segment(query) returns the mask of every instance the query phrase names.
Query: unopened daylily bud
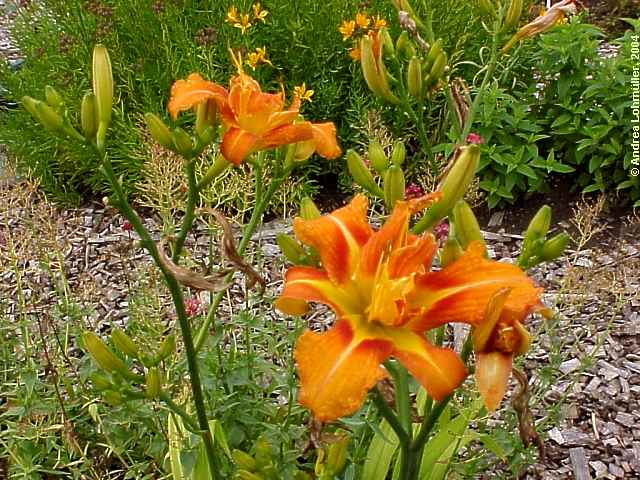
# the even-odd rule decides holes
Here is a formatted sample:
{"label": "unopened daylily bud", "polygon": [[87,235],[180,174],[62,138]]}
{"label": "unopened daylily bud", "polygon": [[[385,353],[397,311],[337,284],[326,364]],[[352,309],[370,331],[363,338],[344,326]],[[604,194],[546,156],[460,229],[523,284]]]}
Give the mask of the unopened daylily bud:
{"label": "unopened daylily bud", "polygon": [[440,264],[442,268],[446,267],[455,261],[462,256],[464,252],[458,241],[454,235],[449,235],[443,247],[440,252]]}
{"label": "unopened daylily bud", "polygon": [[567,233],[563,232],[555,236],[548,240],[543,244],[542,249],[540,253],[540,261],[550,261],[554,260],[562,255],[569,244],[570,238]]}
{"label": "unopened daylily bud", "polygon": [[389,160],[386,155],[380,143],[376,140],[372,140],[369,144],[368,149],[368,157],[371,165],[377,172],[381,174],[385,172],[389,165]]}
{"label": "unopened daylily bud", "polygon": [[194,144],[191,138],[181,127],[177,127],[173,129],[172,137],[174,148],[179,154],[188,159],[192,157],[193,153]]}
{"label": "unopened daylily bud", "polygon": [[523,0],[512,0],[509,6],[506,14],[501,32],[505,33],[509,31],[518,26],[522,14],[523,6]]}
{"label": "unopened daylily bud", "polygon": [[529,224],[525,234],[525,238],[536,239],[544,237],[547,233],[550,227],[552,214],[552,210],[550,206],[544,204],[537,212]]}
{"label": "unopened daylily bud", "polygon": [[321,212],[310,197],[304,197],[300,203],[300,216],[305,220],[310,220],[318,218],[321,216]]}
{"label": "unopened daylily bud", "polygon": [[535,265],[540,262],[540,257],[545,237],[550,227],[552,211],[548,205],[544,205],[538,211],[531,221],[524,235],[524,239],[522,245],[521,252],[518,258],[518,263],[522,268],[527,269]]}
{"label": "unopened daylily bud", "polygon": [[416,50],[410,37],[407,31],[403,31],[399,36],[396,42],[396,50],[404,60],[411,59],[416,54]]}
{"label": "unopened daylily bud", "polygon": [[44,127],[52,132],[57,133],[61,132],[63,125],[63,119],[61,115],[57,113],[54,109],[44,102],[38,101],[35,105],[36,110],[38,114],[38,117]]}
{"label": "unopened daylily bud", "polygon": [[385,195],[376,183],[370,171],[358,153],[353,150],[348,150],[346,156],[348,169],[354,181],[363,188],[372,194],[381,197]]}
{"label": "unopened daylily bud", "polygon": [[82,337],[83,345],[101,369],[112,373],[116,372],[128,377],[130,373],[123,361],[114,354],[94,332],[83,332]]}
{"label": "unopened daylily bud", "polygon": [[384,177],[384,200],[386,205],[389,210],[393,209],[397,201],[404,199],[405,189],[405,179],[403,170],[395,164],[393,164],[388,169]]}
{"label": "unopened daylily bud", "polygon": [[[387,77],[388,75],[382,59],[382,49],[378,47],[377,52],[374,52],[374,39],[367,35],[361,39],[361,66],[365,80],[371,91],[376,95],[391,103],[398,104],[399,100],[391,91]],[[376,35],[383,35],[382,28]]]}
{"label": "unopened daylily bud", "polygon": [[272,459],[272,451],[269,442],[266,437],[260,436],[256,443],[256,452],[255,456],[256,464],[257,469],[261,469],[266,466],[270,464]]}
{"label": "unopened daylily bud", "polygon": [[108,390],[114,387],[113,383],[104,375],[98,372],[94,372],[89,376],[95,388],[99,390]]}
{"label": "unopened daylily bud", "polygon": [[435,60],[432,66],[428,76],[425,81],[425,86],[427,89],[431,89],[435,86],[437,86],[439,81],[442,77],[445,71],[446,65],[446,58],[444,54],[440,54]]}
{"label": "unopened daylily bud", "polygon": [[164,338],[160,345],[157,355],[158,363],[164,360],[170,356],[175,350],[176,346],[176,342],[175,335],[169,335]]}
{"label": "unopened daylily bud", "polygon": [[391,162],[398,167],[402,166],[406,157],[406,148],[403,142],[399,140],[399,141],[395,142],[392,152],[391,157]]}
{"label": "unopened daylily bud", "polygon": [[128,356],[132,358],[139,358],[139,351],[134,341],[124,332],[120,328],[115,328],[111,333],[111,337],[113,344],[119,351]]}
{"label": "unopened daylily bud", "polygon": [[428,53],[424,61],[423,68],[426,74],[430,72],[437,58],[443,55],[442,44],[442,39],[437,39],[430,48]]}
{"label": "unopened daylily bud", "polygon": [[42,123],[42,119],[40,117],[37,107],[39,101],[29,96],[24,96],[21,101],[24,108],[31,114],[34,119],[40,123]]}
{"label": "unopened daylily bud", "polygon": [[145,396],[149,399],[153,399],[159,396],[161,391],[162,383],[161,376],[160,372],[157,367],[151,367],[146,375]]}
{"label": "unopened daylily bud", "polygon": [[346,435],[345,435],[336,442],[330,444],[327,450],[326,465],[334,476],[339,475],[343,470],[346,464],[348,451],[348,447],[351,439]]}
{"label": "unopened daylily bud", "polygon": [[395,56],[395,48],[391,37],[387,29],[383,28],[379,32],[382,49],[383,57],[388,58]]}
{"label": "unopened daylily bud", "polygon": [[407,87],[409,92],[414,98],[418,99],[422,99],[422,83],[423,83],[421,62],[417,57],[413,57],[409,62],[407,73]]}
{"label": "unopened daylily bud", "polygon": [[306,253],[300,244],[293,238],[283,233],[276,235],[276,241],[282,253],[288,261],[296,265],[303,263]]}
{"label": "unopened daylily bud", "polygon": [[471,242],[479,242],[484,245],[485,245],[484,239],[481,232],[478,221],[471,208],[464,200],[460,200],[455,206],[453,210],[453,215],[455,223],[455,231],[456,237],[463,249],[467,248]]}
{"label": "unopened daylily bud", "polygon": [[56,91],[54,87],[47,85],[45,88],[45,99],[47,104],[56,110],[60,108],[63,104],[63,100],[60,94]]}
{"label": "unopened daylily bud", "polygon": [[211,127],[215,127],[217,118],[217,110],[215,102],[209,102],[205,101],[198,104],[196,113],[196,117],[195,130],[198,136],[202,136],[207,128]]}
{"label": "unopened daylily bud", "polygon": [[492,17],[495,17],[497,13],[495,7],[492,2],[494,1],[492,0],[479,0],[479,8],[482,14]]}
{"label": "unopened daylily bud", "polygon": [[234,463],[240,468],[250,472],[254,471],[256,467],[256,462],[254,458],[250,455],[243,451],[236,449],[234,449],[231,454]]}
{"label": "unopened daylily bud", "polygon": [[207,127],[201,132],[197,134],[197,147],[199,153],[210,144],[214,140],[216,133],[215,127],[211,126]]}
{"label": "unopened daylily bud", "polygon": [[96,102],[99,122],[108,124],[111,119],[112,107],[114,90],[111,64],[109,54],[105,46],[99,44],[95,46],[93,53],[93,91],[96,97]]}
{"label": "unopened daylily bud", "polygon": [[465,147],[461,147],[461,152],[447,175],[442,181],[438,189],[442,194],[442,200],[432,205],[420,221],[414,226],[414,233],[420,233],[431,228],[436,225],[439,221],[447,216],[458,201],[463,198],[468,187],[472,182],[480,160],[480,147],[477,145],[469,145]]}
{"label": "unopened daylily bud", "polygon": [[98,121],[95,96],[93,93],[88,93],[83,96],[81,107],[81,128],[86,139],[94,139],[98,129]]}
{"label": "unopened daylily bud", "polygon": [[151,113],[144,114],[144,116],[147,127],[153,139],[166,149],[175,149],[171,132],[165,123],[156,115]]}

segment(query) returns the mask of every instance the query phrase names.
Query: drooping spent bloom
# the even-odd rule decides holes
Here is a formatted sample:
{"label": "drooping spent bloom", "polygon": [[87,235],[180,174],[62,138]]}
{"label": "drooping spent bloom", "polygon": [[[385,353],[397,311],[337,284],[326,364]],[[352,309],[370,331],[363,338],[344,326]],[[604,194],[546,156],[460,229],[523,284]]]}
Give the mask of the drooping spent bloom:
{"label": "drooping spent bloom", "polygon": [[242,70],[242,61],[236,59],[238,75],[231,78],[229,91],[214,83],[205,80],[197,74],[192,74],[185,80],[179,80],[173,85],[168,109],[174,119],[180,111],[191,109],[203,101],[212,102],[217,106],[225,133],[220,147],[222,155],[231,163],[238,164],[249,155],[257,151],[269,149],[288,144],[309,141],[313,141],[314,149],[320,156],[330,159],[338,157],[342,152],[337,143],[334,123],[313,124],[299,118],[300,97],[295,96],[289,107],[285,109],[283,92],[275,94],[262,92],[260,85]]}
{"label": "drooping spent bloom", "polygon": [[459,259],[439,272],[431,272],[431,264],[437,249],[435,238],[430,232],[417,237],[408,231],[410,216],[440,198],[440,194],[432,194],[412,201],[397,202],[394,211],[380,230],[374,231],[367,222],[368,202],[364,196],[356,196],[348,205],[322,217],[311,220],[295,219],[294,231],[299,240],[315,249],[320,254],[322,269],[298,266],[287,270],[283,292],[276,302],[276,308],[287,314],[298,315],[306,311],[308,302],[319,302],[330,306],[336,314],[336,323],[326,333],[304,332],[297,341],[295,354],[301,386],[298,400],[320,421],[330,421],[353,413],[361,406],[368,391],[387,374],[381,363],[391,357],[401,362],[434,399],[441,400],[455,390],[466,377],[465,367],[454,351],[429,344],[424,335],[430,329],[451,321],[460,321],[477,325],[481,323],[488,301],[500,289],[511,288],[505,307],[514,316],[537,302],[538,291],[528,277],[516,266],[485,260],[483,252],[473,246]]}
{"label": "drooping spent bloom", "polygon": [[502,54],[506,52],[521,40],[535,36],[548,30],[554,26],[562,22],[568,14],[576,14],[577,8],[575,4],[575,0],[563,0],[550,7],[545,13],[529,23],[520,28],[501,50]]}

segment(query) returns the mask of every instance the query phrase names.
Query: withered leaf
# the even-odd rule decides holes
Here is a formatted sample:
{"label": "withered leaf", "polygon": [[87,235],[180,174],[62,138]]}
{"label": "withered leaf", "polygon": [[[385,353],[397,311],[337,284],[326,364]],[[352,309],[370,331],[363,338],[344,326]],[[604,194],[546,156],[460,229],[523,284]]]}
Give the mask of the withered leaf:
{"label": "withered leaf", "polygon": [[230,284],[224,280],[229,271],[224,271],[218,272],[212,275],[205,276],[175,264],[167,254],[164,248],[164,242],[162,241],[157,243],[157,249],[162,266],[172,274],[180,284],[187,286],[196,290],[202,290],[216,292],[226,289]]}
{"label": "withered leaf", "polygon": [[540,460],[544,462],[546,454],[544,443],[535,429],[532,413],[529,406],[530,394],[528,386],[528,379],[525,373],[513,367],[512,371],[519,384],[519,389],[514,395],[511,403],[517,415],[518,421],[519,434],[522,442],[525,447],[535,444],[538,449]]}

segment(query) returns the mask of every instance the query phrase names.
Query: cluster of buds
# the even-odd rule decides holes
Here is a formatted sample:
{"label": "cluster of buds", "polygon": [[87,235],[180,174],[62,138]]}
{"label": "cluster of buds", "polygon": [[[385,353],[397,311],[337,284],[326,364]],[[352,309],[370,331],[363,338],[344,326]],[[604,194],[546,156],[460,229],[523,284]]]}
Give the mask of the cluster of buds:
{"label": "cluster of buds", "polygon": [[[277,243],[284,257],[291,263],[295,265],[313,266],[317,268],[320,264],[320,258],[318,252],[313,249],[302,244],[292,236],[284,234],[278,234],[276,238]],[[300,203],[299,210],[299,216],[305,220],[311,220],[321,217],[321,212],[310,197],[304,197]]]}
{"label": "cluster of buds", "polygon": [[83,332],[82,337],[83,345],[101,371],[92,373],[91,379],[95,387],[103,392],[104,399],[113,405],[117,405],[129,400],[136,400],[141,398],[154,399],[160,396],[163,383],[163,375],[159,367],[160,363],[169,357],[175,351],[176,341],[173,335],[167,336],[161,343],[157,351],[152,355],[142,352],[135,342],[123,331],[116,328],[111,332],[111,342],[114,347],[122,356],[140,364],[140,370],[146,372],[142,374],[135,373],[129,368],[123,359],[104,343],[101,338],[92,332]]}
{"label": "cluster of buds", "polygon": [[563,232],[556,235],[548,239],[547,236],[551,223],[552,210],[548,205],[544,205],[538,211],[531,221],[525,233],[520,255],[518,258],[518,265],[524,269],[528,269],[543,262],[552,261],[562,255],[569,243],[570,239],[567,233]]}
{"label": "cluster of buds", "polygon": [[[278,480],[282,478],[274,462],[274,453],[273,448],[266,437],[260,435],[254,447],[255,453],[252,455],[241,450],[233,450],[231,456],[237,468],[233,478],[236,480]],[[312,478],[308,474],[298,469],[292,476],[293,480],[309,480]]]}
{"label": "cluster of buds", "polygon": [[382,199],[390,211],[397,201],[405,199],[407,193],[405,177],[402,167],[406,156],[406,148],[403,142],[399,141],[394,144],[390,158],[386,155],[384,150],[378,141],[372,139],[368,148],[368,162],[363,159],[355,150],[349,150],[346,156],[348,169],[355,183],[374,196]]}

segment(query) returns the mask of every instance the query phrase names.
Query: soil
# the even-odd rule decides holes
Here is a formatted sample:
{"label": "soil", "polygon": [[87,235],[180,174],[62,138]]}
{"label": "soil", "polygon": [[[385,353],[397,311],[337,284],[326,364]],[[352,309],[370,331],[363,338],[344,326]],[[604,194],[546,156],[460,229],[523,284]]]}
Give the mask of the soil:
{"label": "soil", "polygon": [[614,35],[622,34],[630,26],[620,18],[638,18],[640,14],[640,0],[578,0],[578,2],[588,9],[587,21],[596,24],[605,31]]}

